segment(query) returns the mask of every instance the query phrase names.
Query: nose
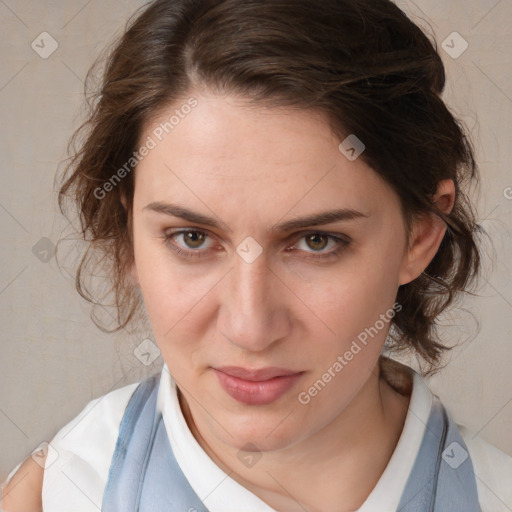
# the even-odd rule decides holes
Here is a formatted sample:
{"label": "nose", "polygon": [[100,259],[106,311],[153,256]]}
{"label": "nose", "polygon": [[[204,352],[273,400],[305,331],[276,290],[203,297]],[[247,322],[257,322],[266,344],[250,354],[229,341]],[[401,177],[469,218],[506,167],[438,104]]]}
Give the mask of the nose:
{"label": "nose", "polygon": [[250,264],[236,254],[234,260],[234,267],[224,280],[218,319],[218,327],[221,333],[233,344],[247,351],[256,352],[261,352],[277,341],[287,336],[291,328],[290,313],[287,303],[290,299],[290,294],[277,272],[269,267],[263,254]]}

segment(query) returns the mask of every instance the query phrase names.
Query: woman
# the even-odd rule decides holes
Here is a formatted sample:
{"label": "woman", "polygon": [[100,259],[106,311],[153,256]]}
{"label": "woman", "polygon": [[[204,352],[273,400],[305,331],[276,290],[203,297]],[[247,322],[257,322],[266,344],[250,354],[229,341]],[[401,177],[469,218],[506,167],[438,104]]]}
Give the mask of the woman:
{"label": "woman", "polygon": [[157,346],[148,341],[139,357],[149,359],[158,347],[165,363],[161,373],[93,400],[73,421],[60,430],[40,457],[44,471],[30,459],[12,471],[4,492],[4,510],[205,511],[494,511],[511,509],[512,459],[456,423],[415,371],[386,357],[388,351],[411,351],[423,360],[425,372],[437,370],[445,347],[435,334],[435,319],[473,282],[479,271],[478,227],[464,187],[478,178],[473,153],[464,131],[440,98],[445,79],[442,61],[427,37],[389,0],[176,0],[155,0],[138,12],[110,54],[102,84],[85,128],[86,136],[72,159],[59,195],[63,209],[67,198],[78,208],[84,239],[91,243],[77,274],[78,289],[93,302],[84,284],[90,265],[107,263],[122,330],[145,308]]}

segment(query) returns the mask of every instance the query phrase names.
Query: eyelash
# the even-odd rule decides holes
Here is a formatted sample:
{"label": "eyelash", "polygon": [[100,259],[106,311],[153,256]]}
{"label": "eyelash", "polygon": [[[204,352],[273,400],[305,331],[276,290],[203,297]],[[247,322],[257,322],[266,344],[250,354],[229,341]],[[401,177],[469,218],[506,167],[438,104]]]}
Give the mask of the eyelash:
{"label": "eyelash", "polygon": [[[312,235],[320,235],[336,242],[339,245],[334,249],[326,253],[314,254],[316,253],[311,253],[312,255],[306,257],[305,259],[324,260],[336,257],[345,249],[350,245],[350,241],[345,238],[342,238],[329,233],[318,231],[311,231],[306,233],[302,233],[299,239],[300,240]],[[205,231],[189,229],[168,233],[164,235],[164,244],[181,257],[190,258],[200,258],[208,256],[208,251],[203,251],[199,249],[192,251],[184,250],[171,241],[178,235],[189,233],[197,233],[209,236]]]}

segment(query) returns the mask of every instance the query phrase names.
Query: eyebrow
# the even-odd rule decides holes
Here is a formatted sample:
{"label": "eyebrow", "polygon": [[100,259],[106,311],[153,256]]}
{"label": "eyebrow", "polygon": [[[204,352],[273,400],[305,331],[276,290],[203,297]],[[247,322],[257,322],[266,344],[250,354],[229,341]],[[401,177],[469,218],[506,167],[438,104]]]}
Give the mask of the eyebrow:
{"label": "eyebrow", "polygon": [[[272,226],[270,231],[284,233],[303,228],[313,226],[318,226],[341,221],[352,220],[369,217],[368,215],[354,209],[340,208],[289,220]],[[224,230],[228,232],[233,232],[225,223],[218,219],[195,212],[180,205],[161,202],[152,202],[142,209],[180,218],[190,222]]]}

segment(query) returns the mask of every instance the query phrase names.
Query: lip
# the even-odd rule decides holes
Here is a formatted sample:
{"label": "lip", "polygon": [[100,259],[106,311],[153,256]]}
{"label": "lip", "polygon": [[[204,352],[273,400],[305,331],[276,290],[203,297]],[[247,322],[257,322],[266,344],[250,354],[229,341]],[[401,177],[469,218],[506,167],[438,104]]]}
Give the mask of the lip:
{"label": "lip", "polygon": [[231,397],[238,401],[247,405],[263,405],[271,403],[279,398],[295,385],[297,381],[301,378],[304,372],[299,372],[287,369],[275,367],[270,367],[259,369],[246,369],[241,367],[228,366],[219,368],[213,368],[221,386]]}

